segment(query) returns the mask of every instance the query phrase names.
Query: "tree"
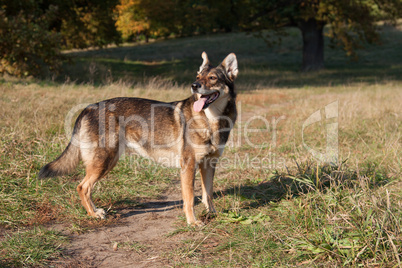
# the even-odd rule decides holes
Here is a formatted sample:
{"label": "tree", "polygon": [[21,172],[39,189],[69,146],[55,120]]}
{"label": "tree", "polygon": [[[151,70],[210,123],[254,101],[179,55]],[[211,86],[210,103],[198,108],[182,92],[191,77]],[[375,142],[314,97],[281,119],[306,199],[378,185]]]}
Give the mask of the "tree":
{"label": "tree", "polygon": [[328,25],[329,30],[328,35],[333,43],[343,48],[348,56],[355,56],[355,50],[366,42],[372,43],[379,42],[379,37],[376,24],[379,20],[389,20],[394,21],[401,16],[402,5],[400,0],[292,0],[288,1],[282,0],[267,0],[263,1],[255,0],[245,0],[238,3],[240,8],[248,11],[242,13],[241,24],[246,31],[252,31],[268,29],[278,30],[280,28],[288,26],[293,26],[297,27],[301,30],[303,41],[303,53],[302,70],[307,71],[318,70],[324,68],[324,26]]}
{"label": "tree", "polygon": [[116,31],[113,11],[118,0],[34,0],[20,0],[16,1],[0,0],[0,73],[6,73],[17,76],[38,75],[45,69],[54,72],[60,68],[65,57],[60,53],[61,48],[85,48],[91,46],[102,47],[108,44],[120,42],[120,34]]}
{"label": "tree", "polygon": [[172,1],[160,0],[120,0],[120,4],[116,9],[118,14],[117,27],[122,34],[126,33],[131,34],[135,32],[143,31],[144,26],[149,33],[155,37],[164,37],[172,35],[177,37],[184,36],[190,36],[198,34],[204,34],[217,31],[230,31],[234,28],[237,28],[237,21],[234,10],[226,8],[235,0],[176,0]]}
{"label": "tree", "polygon": [[[15,1],[13,6],[10,2],[9,9],[4,9],[5,5],[1,5],[0,14],[0,73],[7,73],[11,75],[20,76],[37,75],[46,68],[51,71],[57,71],[61,65],[62,61],[64,57],[60,54],[61,40],[61,36],[57,32],[48,30],[57,13],[57,7],[51,5],[47,10],[40,10],[34,1]],[[18,4],[24,5],[25,10],[19,8]]]}
{"label": "tree", "polygon": [[125,41],[135,38],[135,39],[140,35],[144,35],[147,43],[151,33],[150,28],[150,23],[143,9],[140,4],[141,4],[140,0],[120,0],[120,2],[115,9],[115,13],[117,17],[116,22],[116,26],[117,30],[121,33],[122,37]]}
{"label": "tree", "polygon": [[86,48],[91,46],[96,47],[103,47],[112,43],[119,44],[121,41],[120,35],[115,26],[116,21],[114,14],[114,9],[118,2],[118,0],[77,0],[73,1],[59,0],[52,0],[54,5],[58,6],[60,11],[57,20],[54,24],[56,31],[60,32],[62,36],[62,40],[64,48]]}

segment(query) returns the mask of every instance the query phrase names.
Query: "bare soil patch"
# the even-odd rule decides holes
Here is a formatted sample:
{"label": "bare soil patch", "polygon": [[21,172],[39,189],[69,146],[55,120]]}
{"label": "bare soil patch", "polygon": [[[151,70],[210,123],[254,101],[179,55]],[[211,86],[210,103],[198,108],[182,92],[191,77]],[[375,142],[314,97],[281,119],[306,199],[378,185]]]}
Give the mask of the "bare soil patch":
{"label": "bare soil patch", "polygon": [[[152,200],[142,204],[140,208],[128,208],[118,211],[120,217],[117,224],[113,226],[106,226],[93,229],[82,234],[71,234],[66,233],[70,238],[70,243],[63,252],[64,257],[54,261],[51,263],[57,267],[162,267],[169,266],[169,260],[166,252],[170,251],[180,243],[182,239],[186,239],[186,234],[181,234],[169,236],[170,233],[177,229],[178,225],[185,224],[180,222],[178,218],[182,212],[182,205],[180,187],[180,183],[176,183],[172,187],[164,196],[156,200]],[[50,227],[63,232],[62,227],[57,225]],[[195,193],[200,195],[200,189]]]}

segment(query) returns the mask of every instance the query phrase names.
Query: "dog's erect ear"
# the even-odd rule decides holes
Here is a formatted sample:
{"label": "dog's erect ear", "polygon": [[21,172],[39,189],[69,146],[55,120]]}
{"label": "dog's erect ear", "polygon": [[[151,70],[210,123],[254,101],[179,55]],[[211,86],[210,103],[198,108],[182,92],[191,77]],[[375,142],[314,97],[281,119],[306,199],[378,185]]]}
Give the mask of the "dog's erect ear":
{"label": "dog's erect ear", "polygon": [[238,65],[236,56],[234,53],[230,53],[222,62],[221,65],[226,71],[229,77],[232,81],[237,77],[238,71]]}
{"label": "dog's erect ear", "polygon": [[203,62],[199,69],[198,74],[200,74],[205,68],[209,66],[209,60],[207,55],[205,51],[204,51],[201,56],[202,56],[203,60]]}

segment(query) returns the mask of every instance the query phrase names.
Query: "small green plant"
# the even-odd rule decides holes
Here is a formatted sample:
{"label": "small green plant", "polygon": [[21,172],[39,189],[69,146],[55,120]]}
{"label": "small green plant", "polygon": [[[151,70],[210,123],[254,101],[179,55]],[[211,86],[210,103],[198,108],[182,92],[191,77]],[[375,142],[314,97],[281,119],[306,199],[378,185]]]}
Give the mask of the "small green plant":
{"label": "small green plant", "polygon": [[115,242],[117,243],[117,248],[122,249],[138,252],[136,253],[143,253],[148,248],[147,246],[135,241],[132,242],[128,241],[127,242],[119,243]]}
{"label": "small green plant", "polygon": [[220,222],[223,223],[238,223],[246,225],[256,223],[262,223],[270,220],[270,217],[261,213],[258,214],[254,216],[244,216],[239,214],[235,212],[228,212],[226,213],[222,213],[221,216]]}

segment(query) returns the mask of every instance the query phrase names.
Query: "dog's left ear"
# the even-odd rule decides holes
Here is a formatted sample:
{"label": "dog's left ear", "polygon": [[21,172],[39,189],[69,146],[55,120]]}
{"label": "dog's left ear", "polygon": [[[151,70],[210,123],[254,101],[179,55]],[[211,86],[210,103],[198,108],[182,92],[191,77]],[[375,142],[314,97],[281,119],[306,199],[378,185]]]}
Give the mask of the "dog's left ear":
{"label": "dog's left ear", "polygon": [[207,55],[205,51],[203,51],[201,57],[202,55],[203,62],[200,67],[198,73],[199,74],[206,68],[209,66],[209,60]]}
{"label": "dog's left ear", "polygon": [[234,53],[230,53],[222,62],[221,65],[226,71],[229,77],[233,82],[236,77],[237,77],[238,71],[238,65],[236,56]]}

